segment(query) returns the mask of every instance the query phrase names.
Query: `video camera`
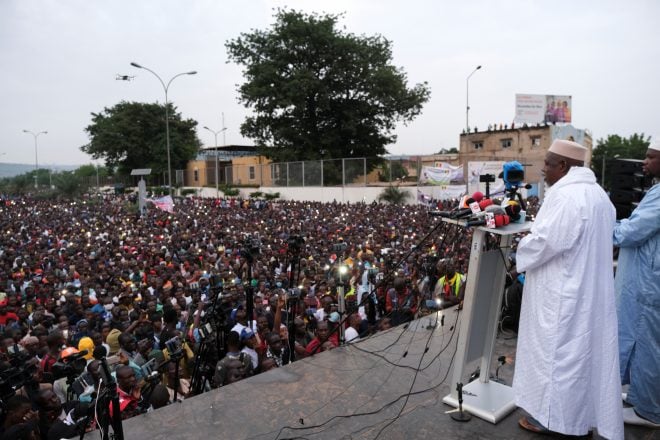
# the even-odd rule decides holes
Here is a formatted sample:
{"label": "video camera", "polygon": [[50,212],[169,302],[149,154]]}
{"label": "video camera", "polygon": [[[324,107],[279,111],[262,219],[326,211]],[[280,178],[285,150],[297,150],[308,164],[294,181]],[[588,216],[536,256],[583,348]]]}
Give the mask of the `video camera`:
{"label": "video camera", "polygon": [[179,336],[176,336],[165,342],[165,344],[169,354],[171,358],[176,358],[182,356],[183,348],[181,340]]}
{"label": "video camera", "polygon": [[517,161],[513,161],[507,162],[503,165],[503,170],[500,174],[499,177],[503,179],[504,183],[507,190],[515,190],[520,187],[523,182],[525,178],[524,169],[522,165]]}
{"label": "video camera", "polygon": [[334,244],[333,243],[332,250],[333,252],[342,253],[348,248],[348,244],[346,242],[342,241],[339,242]]}
{"label": "video camera", "polygon": [[14,396],[16,391],[32,381],[34,373],[37,371],[37,365],[26,363],[32,357],[26,353],[20,352],[15,352],[10,356],[9,361],[10,366],[0,372],[0,401],[4,402],[8,399]]}
{"label": "video camera", "polygon": [[290,253],[296,254],[300,252],[305,242],[304,238],[300,236],[296,235],[291,235],[287,240],[287,246]]}
{"label": "video camera", "polygon": [[87,363],[84,357],[88,353],[86,349],[79,352],[70,354],[57,361],[52,367],[52,373],[55,380],[65,377],[72,379],[78,376],[84,372]]}

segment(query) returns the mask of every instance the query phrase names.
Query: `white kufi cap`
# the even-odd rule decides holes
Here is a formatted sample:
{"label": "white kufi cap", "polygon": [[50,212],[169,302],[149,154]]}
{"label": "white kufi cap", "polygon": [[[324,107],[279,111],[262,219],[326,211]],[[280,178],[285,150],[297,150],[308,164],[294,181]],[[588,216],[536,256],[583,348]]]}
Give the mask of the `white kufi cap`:
{"label": "white kufi cap", "polygon": [[576,142],[564,140],[555,140],[550,147],[548,151],[561,156],[583,162],[586,160],[588,150],[584,147]]}

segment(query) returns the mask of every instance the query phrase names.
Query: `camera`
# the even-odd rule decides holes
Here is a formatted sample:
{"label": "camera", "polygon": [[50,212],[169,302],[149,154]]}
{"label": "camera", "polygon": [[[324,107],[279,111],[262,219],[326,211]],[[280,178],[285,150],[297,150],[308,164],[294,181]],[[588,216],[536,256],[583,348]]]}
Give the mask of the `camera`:
{"label": "camera", "polygon": [[523,165],[516,161],[512,161],[510,162],[506,162],[503,166],[503,170],[499,177],[503,179],[505,186],[507,190],[517,189],[524,180],[525,177]]}
{"label": "camera", "polygon": [[181,354],[182,352],[182,345],[180,337],[176,336],[172,338],[165,342],[166,347],[170,356],[171,357],[175,357]]}
{"label": "camera", "polygon": [[291,288],[287,290],[287,296],[288,300],[297,300],[301,298],[302,294],[300,289],[296,287],[297,288]]}
{"label": "camera", "polygon": [[301,251],[305,241],[303,237],[296,235],[291,235],[287,240],[287,246],[289,251],[293,253],[297,253]]}
{"label": "camera", "polygon": [[348,245],[346,242],[340,241],[342,242],[340,242],[333,244],[332,248],[333,252],[342,253],[347,249]]}
{"label": "camera", "polygon": [[247,236],[244,240],[242,248],[240,253],[242,257],[244,257],[250,260],[255,256],[260,254],[261,247],[261,243],[258,237]]}
{"label": "camera", "polygon": [[88,352],[84,349],[82,352],[70,354],[53,364],[52,369],[52,373],[55,380],[65,377],[70,378],[78,376],[84,372],[86,365],[86,361],[84,357]]}

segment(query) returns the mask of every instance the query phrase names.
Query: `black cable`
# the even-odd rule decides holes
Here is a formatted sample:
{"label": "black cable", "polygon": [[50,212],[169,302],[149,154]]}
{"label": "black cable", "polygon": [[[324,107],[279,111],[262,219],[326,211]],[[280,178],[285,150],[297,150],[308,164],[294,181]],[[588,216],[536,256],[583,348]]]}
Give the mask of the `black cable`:
{"label": "black cable", "polygon": [[[441,382],[424,389],[412,392],[410,391],[398,397],[375,410],[364,412],[345,415],[336,415],[325,421],[319,424],[302,427],[292,426],[283,426],[278,432],[276,439],[279,439],[282,431],[286,429],[297,430],[303,430],[319,428],[324,426],[336,419],[344,419],[363,416],[374,415],[393,405],[400,400],[404,398],[425,393],[435,389],[442,385],[445,381],[451,369],[457,350],[458,345],[457,343],[451,358],[445,374]],[[446,346],[440,351],[443,352],[449,346],[454,337],[457,332],[457,326],[454,325],[450,339]],[[298,438],[300,437],[287,437],[282,439]],[[427,350],[425,348],[425,352],[422,356],[422,360]],[[435,359],[442,353],[440,353],[433,358]],[[432,364],[428,364],[426,368],[427,368]],[[422,369],[418,369],[418,371],[422,371]],[[457,317],[456,324],[458,320],[458,315]]]}

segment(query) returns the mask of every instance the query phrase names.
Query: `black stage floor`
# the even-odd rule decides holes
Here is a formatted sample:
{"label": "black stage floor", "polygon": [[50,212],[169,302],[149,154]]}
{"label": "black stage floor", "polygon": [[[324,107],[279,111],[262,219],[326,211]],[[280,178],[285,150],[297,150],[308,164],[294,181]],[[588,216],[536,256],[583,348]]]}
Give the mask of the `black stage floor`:
{"label": "black stage floor", "polygon": [[[297,438],[306,439],[406,439],[430,438],[463,439],[529,439],[541,437],[522,430],[517,426],[520,410],[515,411],[495,426],[474,416],[468,423],[454,422],[446,412],[452,408],[442,403],[442,398],[449,393],[451,366],[458,336],[459,313],[445,310],[444,327],[431,315],[413,322],[407,327],[397,327],[351,345],[323,353],[181,402],[123,422],[126,439],[252,439],[256,440]],[[499,335],[495,349],[493,366],[500,355],[514,360],[516,339],[511,335]],[[660,432],[626,425],[625,438],[631,440],[660,439]],[[500,377],[510,385],[514,366],[506,364],[500,370]]]}

